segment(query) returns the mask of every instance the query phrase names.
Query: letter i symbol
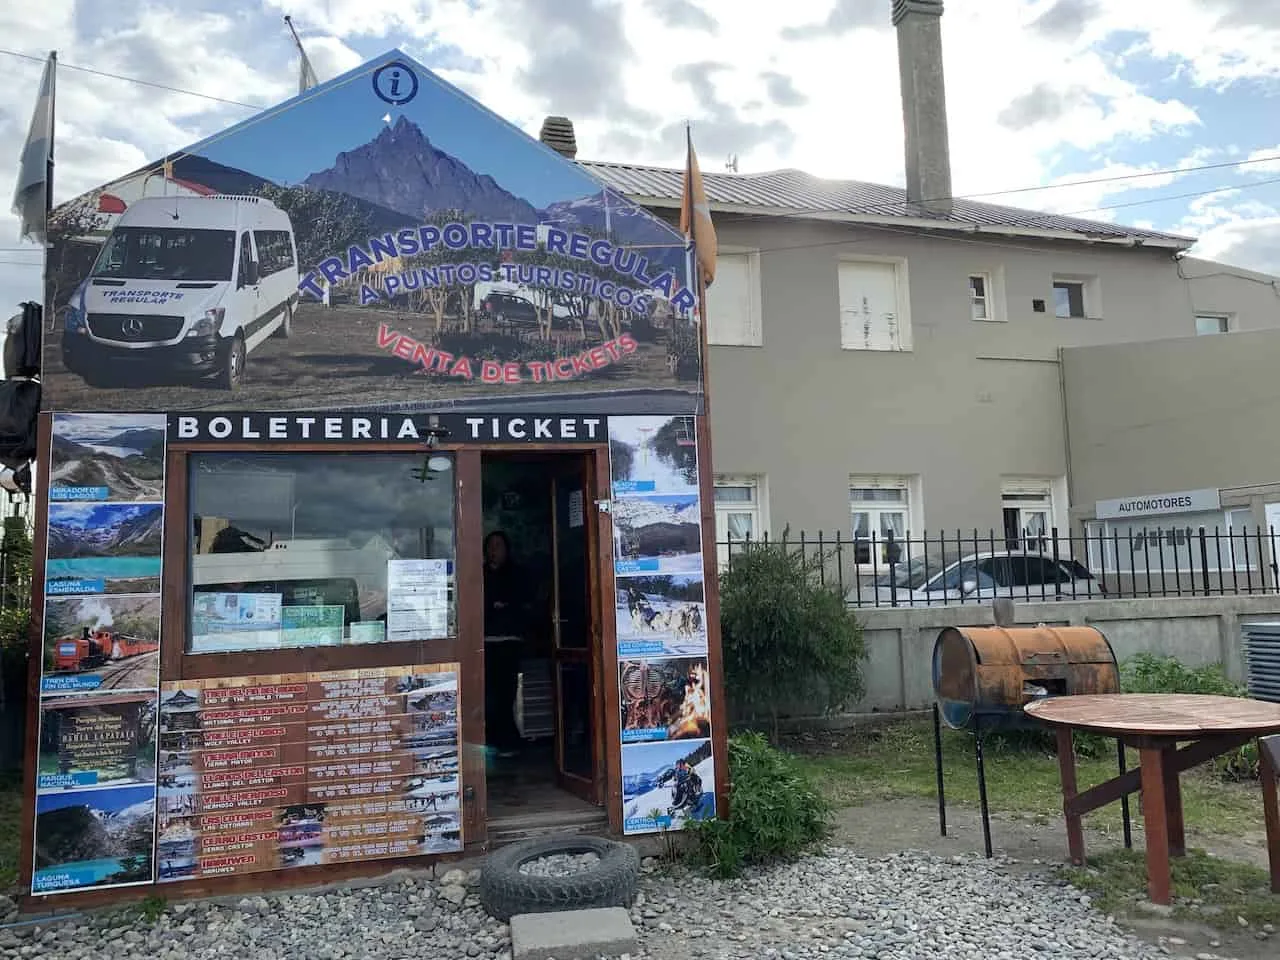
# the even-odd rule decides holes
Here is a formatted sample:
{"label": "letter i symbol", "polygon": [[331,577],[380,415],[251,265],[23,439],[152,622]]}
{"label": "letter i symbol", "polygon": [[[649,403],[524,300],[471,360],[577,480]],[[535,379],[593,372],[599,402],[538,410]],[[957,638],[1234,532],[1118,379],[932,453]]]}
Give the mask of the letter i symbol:
{"label": "letter i symbol", "polygon": [[391,91],[392,96],[399,96],[399,91],[400,75],[399,71],[392,72]]}

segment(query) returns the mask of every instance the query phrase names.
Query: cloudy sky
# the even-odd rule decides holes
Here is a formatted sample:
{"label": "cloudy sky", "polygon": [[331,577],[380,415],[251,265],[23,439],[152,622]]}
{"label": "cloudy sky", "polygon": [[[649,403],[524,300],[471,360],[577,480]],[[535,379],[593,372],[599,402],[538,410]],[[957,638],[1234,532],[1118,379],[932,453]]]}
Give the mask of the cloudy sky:
{"label": "cloudy sky", "polygon": [[[346,0],[145,0],[124,4],[87,0],[0,3],[0,138],[16,164],[47,51],[59,52],[56,200],[66,199],[286,99],[296,91],[297,60],[281,15],[291,13],[322,81],[397,46],[534,135],[546,113],[567,114],[576,123],[580,157],[678,166],[683,122],[690,120],[704,170],[718,170],[735,153],[742,173],[793,166],[824,176],[902,184],[902,124],[890,0]],[[1280,0],[948,0],[943,23],[955,192],[965,196],[1106,177],[1110,182],[993,196],[994,200],[1189,233],[1202,237],[1197,254],[1280,273]],[[8,214],[13,167],[0,176],[5,201],[0,226],[0,308],[38,295],[39,251],[18,245],[16,220]],[[1131,176],[1217,164],[1218,169]]]}

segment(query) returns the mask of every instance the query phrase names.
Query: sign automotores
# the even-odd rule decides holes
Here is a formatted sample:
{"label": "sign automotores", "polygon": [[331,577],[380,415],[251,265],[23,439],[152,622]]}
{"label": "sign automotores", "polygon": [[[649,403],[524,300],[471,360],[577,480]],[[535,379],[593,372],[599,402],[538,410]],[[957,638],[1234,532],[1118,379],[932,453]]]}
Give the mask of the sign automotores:
{"label": "sign automotores", "polygon": [[1221,508],[1219,489],[1212,488],[1153,495],[1138,496],[1096,501],[1096,520],[1107,520],[1216,511]]}

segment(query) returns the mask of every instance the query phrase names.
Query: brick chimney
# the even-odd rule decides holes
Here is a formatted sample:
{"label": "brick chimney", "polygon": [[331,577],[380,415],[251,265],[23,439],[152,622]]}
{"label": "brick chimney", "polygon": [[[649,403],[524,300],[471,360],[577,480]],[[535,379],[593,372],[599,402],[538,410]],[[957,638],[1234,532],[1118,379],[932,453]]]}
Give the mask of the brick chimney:
{"label": "brick chimney", "polygon": [[573,122],[564,116],[549,116],[544,119],[539,136],[540,141],[567,158],[573,160],[576,156],[577,148]]}
{"label": "brick chimney", "polygon": [[943,11],[943,0],[893,0],[892,20],[897,32],[905,137],[907,199],[937,214],[950,214],[952,190],[940,21]]}

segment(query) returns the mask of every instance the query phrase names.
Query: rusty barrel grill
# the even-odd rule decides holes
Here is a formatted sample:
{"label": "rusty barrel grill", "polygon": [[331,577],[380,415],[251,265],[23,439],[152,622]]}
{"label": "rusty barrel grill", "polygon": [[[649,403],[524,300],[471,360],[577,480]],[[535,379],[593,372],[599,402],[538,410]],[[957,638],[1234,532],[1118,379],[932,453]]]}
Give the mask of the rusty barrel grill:
{"label": "rusty barrel grill", "polygon": [[[936,771],[941,834],[947,835],[941,740],[941,725],[974,733],[980,804],[986,857],[992,856],[983,746],[984,732],[1040,727],[1024,713],[1023,706],[1039,698],[1066,695],[1107,694],[1120,692],[1118,663],[1108,639],[1095,627],[1049,627],[1042,624],[1035,627],[949,627],[942,630],[935,641],[932,659],[932,681],[936,699],[933,709]],[[1132,844],[1127,799],[1123,809],[1126,847]],[[1121,771],[1125,770],[1123,745],[1117,746]]]}

